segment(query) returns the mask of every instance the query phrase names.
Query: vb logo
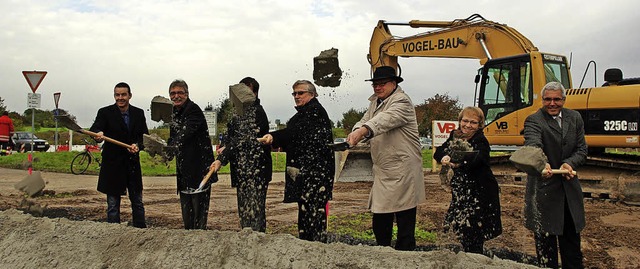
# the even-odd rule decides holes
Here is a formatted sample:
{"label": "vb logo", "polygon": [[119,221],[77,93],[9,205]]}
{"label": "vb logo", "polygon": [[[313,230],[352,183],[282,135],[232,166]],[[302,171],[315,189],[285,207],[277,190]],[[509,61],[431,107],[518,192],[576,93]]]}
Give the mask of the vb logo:
{"label": "vb logo", "polygon": [[506,122],[496,122],[496,125],[497,129],[507,129],[508,127],[508,123]]}
{"label": "vb logo", "polygon": [[438,122],[436,124],[441,134],[442,133],[449,133],[457,128],[455,123],[442,123]]}

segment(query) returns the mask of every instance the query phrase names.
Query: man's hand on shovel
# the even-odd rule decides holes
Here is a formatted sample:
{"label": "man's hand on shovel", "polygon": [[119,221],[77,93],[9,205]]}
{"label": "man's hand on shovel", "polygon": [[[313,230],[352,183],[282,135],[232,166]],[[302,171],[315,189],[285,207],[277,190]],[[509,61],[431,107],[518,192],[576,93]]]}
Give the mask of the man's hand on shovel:
{"label": "man's hand on shovel", "polygon": [[576,173],[570,165],[566,163],[563,163],[560,168],[560,169],[569,171],[567,172],[569,173],[564,174],[564,176],[566,180],[570,180],[573,179],[576,174]]}
{"label": "man's hand on shovel", "polygon": [[545,178],[550,178],[555,174],[563,174],[566,180],[570,180],[577,175],[577,173],[569,164],[565,163],[561,165],[560,169],[551,169],[550,163],[546,163],[545,166],[544,171],[543,169],[541,175]]}

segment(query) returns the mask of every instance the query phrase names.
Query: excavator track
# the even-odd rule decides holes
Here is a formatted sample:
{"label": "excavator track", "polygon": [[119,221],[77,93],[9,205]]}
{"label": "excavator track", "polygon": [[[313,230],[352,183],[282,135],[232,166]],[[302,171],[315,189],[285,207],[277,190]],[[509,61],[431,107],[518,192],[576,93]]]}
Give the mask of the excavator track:
{"label": "excavator track", "polygon": [[[636,155],[624,154],[607,153],[593,156],[588,156],[586,164],[578,169],[578,173],[584,196],[586,200],[603,200],[615,202],[620,201],[632,205],[640,206],[640,156]],[[491,163],[494,174],[501,185],[508,185],[525,186],[526,178],[527,174],[517,170],[508,160],[510,155],[506,154],[507,155],[491,156]]]}

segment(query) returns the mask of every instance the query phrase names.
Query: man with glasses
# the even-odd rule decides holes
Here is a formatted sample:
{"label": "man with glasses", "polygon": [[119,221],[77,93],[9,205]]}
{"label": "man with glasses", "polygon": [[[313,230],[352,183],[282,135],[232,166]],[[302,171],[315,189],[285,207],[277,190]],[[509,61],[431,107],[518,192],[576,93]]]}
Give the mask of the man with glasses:
{"label": "man with glasses", "polygon": [[370,141],[374,180],[368,206],[373,214],[372,224],[377,244],[381,246],[391,246],[394,216],[398,227],[397,240],[394,249],[401,250],[413,250],[416,246],[414,233],[416,221],[417,205],[425,201],[425,191],[422,164],[421,146],[419,140],[415,109],[409,97],[398,84],[404,80],[397,75],[394,68],[387,66],[380,66],[374,71],[373,78],[366,81],[371,81],[374,93],[369,99],[370,103],[368,110],[360,121],[356,123],[347,138],[349,144],[354,145],[366,138]]}
{"label": "man with glasses", "polygon": [[210,201],[211,190],[210,185],[218,180],[216,174],[212,175],[203,191],[199,193],[189,193],[189,190],[197,189],[203,178],[207,173],[210,165],[214,159],[212,146],[204,113],[197,104],[190,100],[187,82],[180,80],[174,80],[169,87],[169,94],[173,104],[173,120],[170,126],[170,136],[168,140],[168,145],[177,148],[176,157],[177,190],[180,197],[182,216],[185,229],[206,229],[207,217]]}
{"label": "man with glasses", "polygon": [[298,222],[299,238],[305,240],[327,242],[327,236],[326,229],[327,223],[326,206],[332,195],[335,166],[334,154],[328,145],[332,143],[333,139],[331,122],[326,111],[317,99],[318,95],[314,84],[307,80],[298,80],[292,85],[293,90],[292,95],[295,101],[297,113],[287,122],[287,127],[270,133],[263,136],[264,144],[280,147],[287,153],[286,163],[284,203],[298,202]]}
{"label": "man with glasses", "polygon": [[94,139],[99,142],[103,141],[105,136],[132,145],[127,149],[111,143],[105,143],[101,154],[103,162],[100,168],[97,190],[107,195],[107,223],[120,223],[120,208],[121,196],[128,193],[132,209],[132,226],[139,228],[146,228],[145,212],[142,200],[142,192],[143,188],[139,155],[138,151],[143,149],[143,134],[149,134],[143,109],[132,106],[129,102],[132,96],[130,87],[127,83],[121,82],[114,87],[114,104],[99,109],[90,131],[98,133]]}
{"label": "man with glasses", "polygon": [[[566,97],[566,90],[560,82],[549,82],[543,88],[540,95],[542,99],[542,108],[525,119],[524,130],[525,146],[541,147],[548,160],[545,166],[545,172],[540,175],[528,174],[525,198],[525,227],[533,231],[536,245],[536,250],[539,266],[543,267],[558,268],[558,248],[560,252],[562,263],[562,268],[583,268],[582,257],[580,246],[580,232],[585,226],[585,220],[582,190],[577,176],[572,174],[575,168],[585,163],[587,154],[587,147],[584,136],[584,124],[581,115],[577,112],[563,107]],[[551,168],[568,170],[569,174],[551,174]]]}

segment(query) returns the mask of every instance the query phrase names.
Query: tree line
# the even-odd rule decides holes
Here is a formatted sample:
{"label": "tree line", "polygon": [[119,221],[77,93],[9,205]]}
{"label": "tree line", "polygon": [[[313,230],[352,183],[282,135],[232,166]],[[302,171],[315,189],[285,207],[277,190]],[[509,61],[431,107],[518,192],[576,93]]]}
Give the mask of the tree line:
{"label": "tree line", "polygon": [[[453,98],[447,93],[442,94],[436,94],[432,97],[426,99],[415,107],[420,136],[427,136],[431,134],[431,120],[456,120],[462,108],[462,105],[457,97]],[[35,111],[34,118],[34,125],[35,129],[55,127],[54,110],[26,109],[22,114],[14,111],[9,111],[9,116],[13,121],[16,128],[21,128],[25,126],[31,126],[32,112]],[[366,108],[359,109],[351,108],[342,114],[342,119],[332,122],[336,128],[341,128],[348,134],[352,128],[362,117],[366,111]],[[227,123],[231,118],[233,114],[233,103],[227,98],[221,101],[217,108],[218,129],[221,133],[225,133]],[[0,113],[7,110],[4,100],[0,96]],[[161,125],[158,129],[167,129],[168,125]],[[278,123],[278,128],[282,128],[286,123]],[[69,113],[60,108],[58,113]]]}

